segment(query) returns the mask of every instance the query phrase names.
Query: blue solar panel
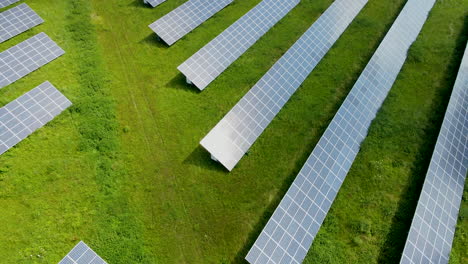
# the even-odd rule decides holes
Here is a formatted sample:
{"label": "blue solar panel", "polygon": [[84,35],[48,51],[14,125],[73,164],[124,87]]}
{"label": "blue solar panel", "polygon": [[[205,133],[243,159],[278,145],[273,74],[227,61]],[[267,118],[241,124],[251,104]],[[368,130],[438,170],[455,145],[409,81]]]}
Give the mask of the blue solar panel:
{"label": "blue solar panel", "polygon": [[34,71],[62,55],[65,53],[59,46],[44,33],[40,33],[32,37],[7,50],[0,53],[0,89],[10,84]]}
{"label": "blue solar panel", "polygon": [[178,68],[187,78],[192,83],[198,88],[202,90],[218,76],[282,18],[293,8],[298,4],[300,0],[264,0],[256,6],[219,35],[178,67]]}
{"label": "blue solar panel", "polygon": [[23,95],[0,109],[0,155],[17,144],[38,129],[50,121],[71,105],[71,102],[64,96],[49,82],[44,83]]}
{"label": "blue solar panel", "polygon": [[81,241],[58,263],[61,264],[108,264],[99,256],[89,247],[82,241]]}
{"label": "blue solar panel", "polygon": [[359,150],[361,143],[367,135],[368,129],[378,110],[385,99],[405,61],[408,49],[417,37],[435,0],[409,0],[403,9],[336,114],[284,197],[245,258],[251,263],[300,263],[304,259],[344,180]]}
{"label": "blue solar panel", "polygon": [[0,3],[0,8],[3,8],[15,3],[19,2],[21,0],[1,0]]}
{"label": "blue solar panel", "polygon": [[17,35],[26,31],[31,28],[37,26],[45,21],[40,17],[26,4],[21,4],[17,6],[0,13],[0,43],[1,43]]}
{"label": "blue solar panel", "polygon": [[312,71],[367,2],[367,0],[358,0],[354,1],[344,0],[336,0],[324,13],[279,60],[212,130],[208,134],[201,142],[201,145],[211,153],[213,157],[231,171],[298,88]]}
{"label": "blue solar panel", "polygon": [[421,263],[448,263],[453,240],[468,167],[468,47],[467,47],[452,93],[450,100],[438,138],[425,180],[403,253],[401,261],[402,264]]}
{"label": "blue solar panel", "polygon": [[190,0],[185,3],[166,15],[149,25],[149,26],[163,41],[169,45],[173,44],[212,16],[231,3],[234,0],[219,0],[215,1],[211,0]]}

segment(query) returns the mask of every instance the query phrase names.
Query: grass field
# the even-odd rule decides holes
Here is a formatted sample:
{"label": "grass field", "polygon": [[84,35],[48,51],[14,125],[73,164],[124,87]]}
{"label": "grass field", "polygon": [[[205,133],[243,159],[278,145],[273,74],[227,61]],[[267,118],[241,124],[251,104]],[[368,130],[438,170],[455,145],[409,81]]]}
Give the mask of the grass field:
{"label": "grass field", "polygon": [[[152,10],[137,0],[28,0],[28,4],[46,20],[44,24],[0,45],[1,51],[40,32],[45,32],[67,52],[64,56],[0,91],[0,106],[5,104],[48,79],[75,104],[49,124],[0,157],[0,258],[5,263],[56,263],[81,239],[110,263],[243,263],[243,258],[277,205],[406,1],[371,0],[345,33],[231,173],[227,173],[222,166],[210,160],[209,155],[198,143],[333,1],[329,0],[304,0],[207,88],[201,93],[187,85],[176,67],[261,0],[237,0],[170,48],[158,42],[148,25],[186,0],[171,0]],[[304,263],[394,263],[399,260],[436,139],[468,36],[468,0],[438,0],[419,37],[411,49],[408,60],[372,126],[359,154]],[[468,191],[465,192],[450,263],[468,263]]]}

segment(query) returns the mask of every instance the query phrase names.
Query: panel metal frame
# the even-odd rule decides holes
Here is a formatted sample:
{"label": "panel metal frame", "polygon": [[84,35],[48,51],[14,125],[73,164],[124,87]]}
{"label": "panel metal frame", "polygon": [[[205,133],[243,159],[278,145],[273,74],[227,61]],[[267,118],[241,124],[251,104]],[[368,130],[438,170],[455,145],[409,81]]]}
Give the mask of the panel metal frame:
{"label": "panel metal frame", "polygon": [[161,4],[167,0],[144,0],[142,1],[146,4],[148,4],[154,8],[155,7]]}
{"label": "panel metal frame", "polygon": [[21,0],[2,0],[0,3],[0,8],[4,8],[15,3],[19,2]]}

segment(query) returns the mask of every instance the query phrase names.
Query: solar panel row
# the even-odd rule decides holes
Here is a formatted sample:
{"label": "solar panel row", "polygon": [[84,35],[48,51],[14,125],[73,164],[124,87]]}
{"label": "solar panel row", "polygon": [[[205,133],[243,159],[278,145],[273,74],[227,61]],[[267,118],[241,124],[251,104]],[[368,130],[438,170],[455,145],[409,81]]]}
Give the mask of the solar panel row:
{"label": "solar panel row", "polygon": [[0,53],[0,89],[12,83],[57,58],[65,53],[59,46],[44,33],[40,33],[32,37],[5,51]]}
{"label": "solar panel row", "polygon": [[234,0],[220,0],[216,1],[210,0],[190,0],[185,3],[166,15],[149,25],[149,26],[163,41],[169,45],[173,44],[188,33],[212,16],[231,3]]}
{"label": "solar panel row", "polygon": [[400,263],[404,264],[415,263],[448,263],[451,249],[466,177],[468,168],[468,47],[467,47],[452,93],[425,180]]}
{"label": "solar panel row", "polygon": [[[46,124],[70,106],[72,103],[49,82],[45,82],[16,99],[0,109],[0,155],[4,153],[38,129]],[[0,88],[4,87],[62,55],[64,51],[59,47],[44,33],[41,33],[5,51],[0,54]],[[0,13],[0,43],[44,22],[28,5],[22,4]],[[80,242],[74,247],[70,253],[61,260],[59,264],[107,264],[84,243]],[[4,7],[19,0],[1,0],[0,7]]]}
{"label": "solar panel row", "polygon": [[144,0],[144,3],[151,5],[153,7],[155,7],[162,3],[166,1],[167,0]]}
{"label": "solar panel row", "polygon": [[[372,120],[391,87],[406,58],[406,52],[418,34],[435,0],[409,0],[333,120],[245,259],[252,263],[296,263],[302,261],[329,209],[358,151]],[[223,147],[210,153],[234,152],[226,162],[216,156],[228,169],[232,169],[334,43],[368,0],[337,0],[320,18],[202,141],[204,148]],[[419,263],[428,261],[447,264],[468,165],[468,61],[464,59],[445,118],[403,254],[402,263]],[[0,155],[12,147],[59,114],[72,103],[51,84],[47,81],[0,109]],[[63,50],[45,34],[41,33],[0,54],[0,89],[64,54]],[[216,2],[211,6],[202,0],[192,0],[174,11],[161,30],[160,36],[165,34],[168,45],[172,44],[232,1]],[[41,18],[24,3],[0,14],[0,25],[5,34],[0,34],[0,43],[43,22]],[[88,264],[106,262],[84,243],[80,241],[60,263]],[[281,15],[271,13],[272,24],[263,28],[264,32],[250,39],[251,44],[246,46],[233,57],[231,52],[225,57],[232,60],[215,76],[205,77],[205,87],[298,3],[286,6]],[[261,4],[274,1],[265,0],[246,15],[255,10],[261,14]],[[220,140],[229,140],[230,146],[219,144]],[[156,7],[158,1],[146,1]],[[237,33],[245,33],[238,24]],[[219,41],[217,45],[222,46],[225,42]],[[197,86],[197,82],[187,76]],[[252,20],[253,15],[244,21]],[[195,19],[187,23],[188,18]],[[193,10],[197,6],[201,9]]]}
{"label": "solar panel row", "polygon": [[192,83],[201,90],[202,90],[210,83],[238,58],[272,27],[292,9],[298,4],[300,0],[263,0],[251,10],[187,60],[177,68],[187,77],[187,79]]}
{"label": "solar panel row", "polygon": [[58,263],[61,264],[108,264],[99,256],[88,246],[82,241],[81,241]]}
{"label": "solar panel row", "polygon": [[346,0],[336,0],[324,13],[279,60],[212,130],[208,134],[201,142],[201,145],[211,153],[213,157],[230,170],[235,166],[302,83],[312,71],[367,2],[367,0],[350,1]]}
{"label": "solar panel row", "polygon": [[20,5],[0,13],[0,43],[1,43],[23,32],[44,22],[44,20],[40,17],[26,4],[20,4]]}
{"label": "solar panel row", "polygon": [[19,2],[21,0],[1,0],[0,3],[0,8],[3,8],[15,3]]}
{"label": "solar panel row", "polygon": [[2,154],[11,148],[31,134],[39,128],[43,126],[71,105],[71,102],[64,96],[49,82],[44,83],[23,95],[0,109],[0,154]]}
{"label": "solar panel row", "polygon": [[403,9],[336,114],[289,189],[245,258],[251,263],[299,263],[303,260],[331,206],[359,150],[361,143],[367,135],[368,128],[392,86],[407,56],[407,51],[418,35],[435,0],[409,0]]}

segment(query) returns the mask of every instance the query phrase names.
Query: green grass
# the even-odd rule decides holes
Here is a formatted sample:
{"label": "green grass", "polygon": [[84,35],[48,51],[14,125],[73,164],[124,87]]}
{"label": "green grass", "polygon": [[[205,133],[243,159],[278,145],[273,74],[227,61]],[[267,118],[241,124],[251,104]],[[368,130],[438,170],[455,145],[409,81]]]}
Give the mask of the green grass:
{"label": "green grass", "polygon": [[[147,25],[185,1],[171,0],[154,9],[145,7],[140,0],[34,0],[27,3],[47,21],[42,25],[0,45],[3,50],[39,32],[45,31],[67,52],[64,56],[0,91],[0,105],[5,104],[46,80],[50,81],[75,104],[46,126],[0,157],[0,238],[0,259],[6,263],[55,263],[80,240],[84,240],[110,263],[240,263],[318,140],[405,2],[401,0],[371,0],[346,32],[232,172],[228,173],[199,146],[199,141],[234,105],[330,4],[333,0],[304,0],[207,88],[201,93],[186,84],[176,67],[261,0],[237,0],[170,48],[158,42]],[[468,35],[467,16],[468,0],[444,0],[437,3],[420,36],[410,52],[410,58],[378,115],[346,180],[305,262],[310,263],[394,263],[399,259],[432,151]],[[467,263],[466,191],[450,262]]]}
{"label": "green grass", "polygon": [[[408,60],[374,121],[357,157],[307,258],[312,263],[397,263],[401,256],[408,230],[413,215],[443,117],[466,45],[468,26],[465,19],[467,13],[460,10],[460,1],[438,1],[433,9],[420,35],[409,51]],[[455,247],[454,254],[462,254],[466,261],[466,249],[458,252]],[[452,263],[465,263],[460,259]],[[468,6],[466,0],[463,5]]]}

